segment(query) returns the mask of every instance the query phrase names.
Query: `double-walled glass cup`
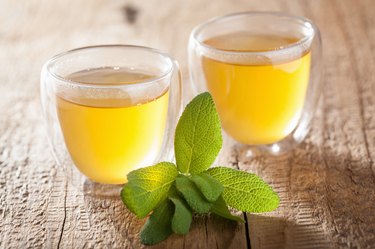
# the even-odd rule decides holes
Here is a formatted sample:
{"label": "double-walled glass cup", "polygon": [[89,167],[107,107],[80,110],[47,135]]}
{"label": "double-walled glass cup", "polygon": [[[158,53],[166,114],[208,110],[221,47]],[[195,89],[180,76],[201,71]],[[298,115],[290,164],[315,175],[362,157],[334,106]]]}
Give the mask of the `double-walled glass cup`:
{"label": "double-walled glass cup", "polygon": [[41,79],[41,96],[48,132],[49,141],[58,164],[64,169],[68,181],[75,186],[84,186],[87,191],[104,191],[106,195],[119,184],[127,183],[126,177],[129,172],[138,168],[151,165],[162,160],[171,160],[173,153],[173,136],[178,117],[181,112],[182,104],[180,73],[176,62],[167,54],[157,50],[144,47],[125,45],[108,45],[81,48],[69,51],[58,55],[46,62],[42,70]]}
{"label": "double-walled glass cup", "polygon": [[290,150],[303,140],[307,134],[320,96],[322,71],[321,66],[321,41],[318,28],[308,19],[279,13],[257,12],[245,12],[212,19],[196,27],[191,34],[189,44],[189,60],[191,81],[196,92],[209,91],[212,95],[218,111],[224,131],[232,138],[241,144],[248,145],[255,150],[267,151],[274,155]]}

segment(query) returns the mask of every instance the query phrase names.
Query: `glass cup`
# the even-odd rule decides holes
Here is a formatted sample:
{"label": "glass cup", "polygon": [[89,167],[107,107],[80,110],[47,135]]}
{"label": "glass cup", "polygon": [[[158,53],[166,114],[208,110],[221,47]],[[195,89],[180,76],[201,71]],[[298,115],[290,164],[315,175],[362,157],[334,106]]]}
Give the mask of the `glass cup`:
{"label": "glass cup", "polygon": [[173,135],[182,107],[181,78],[177,63],[167,54],[151,48],[127,45],[105,45],[80,48],[57,55],[45,63],[41,75],[41,97],[47,128],[49,141],[58,165],[64,169],[67,179],[75,186],[83,186],[86,192],[94,192],[106,195],[118,194],[120,185],[127,182],[126,176],[130,171],[145,166],[149,166],[161,160],[171,160],[173,155]]}
{"label": "glass cup", "polygon": [[279,13],[259,12],[245,12],[212,19],[196,27],[191,33],[189,43],[189,61],[191,82],[196,93],[208,91],[212,94],[225,132],[236,141],[255,151],[264,151],[274,154],[280,154],[293,148],[304,139],[308,132],[319,98],[321,90],[322,67],[321,58],[321,40],[318,28],[308,19]]}

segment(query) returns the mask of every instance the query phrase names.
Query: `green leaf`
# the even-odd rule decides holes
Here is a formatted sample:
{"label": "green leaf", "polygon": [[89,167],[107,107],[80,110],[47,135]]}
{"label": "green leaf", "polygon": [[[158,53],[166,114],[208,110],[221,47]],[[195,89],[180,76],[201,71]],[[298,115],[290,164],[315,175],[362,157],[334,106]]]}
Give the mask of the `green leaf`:
{"label": "green leaf", "polygon": [[192,220],[192,213],[188,205],[184,199],[177,195],[172,197],[170,195],[169,199],[173,202],[174,206],[175,207],[171,225],[173,232],[177,234],[184,235],[188,233],[189,231]]}
{"label": "green leaf", "polygon": [[207,201],[203,195],[196,186],[188,177],[184,176],[178,176],[176,179],[176,186],[177,190],[181,193],[186,201],[193,210],[200,214],[204,214],[208,213],[211,208],[212,204],[208,201]]}
{"label": "green leaf", "polygon": [[135,214],[140,218],[144,217],[156,207],[160,202],[166,198],[170,187],[172,185],[178,174],[176,166],[172,163],[162,162],[152,166],[143,168],[130,172],[127,177],[129,182],[123,187],[121,194],[122,200],[129,210]]}
{"label": "green leaf", "polygon": [[177,166],[180,172],[185,173],[192,173],[197,174],[209,168],[216,158],[222,146],[222,139],[220,121],[212,98],[210,94],[206,92],[195,97],[186,107],[180,119],[176,128],[174,144],[175,149],[176,161]]}
{"label": "green leaf", "polygon": [[219,197],[214,203],[211,209],[211,212],[217,215],[227,219],[244,223],[245,222],[241,217],[232,215],[227,206],[222,196],[219,196]]}
{"label": "green leaf", "polygon": [[140,237],[143,244],[147,245],[151,245],[156,244],[166,239],[171,233],[172,235],[171,223],[173,212],[173,204],[168,200],[164,200],[154,211],[143,227],[141,233]]}
{"label": "green leaf", "polygon": [[220,182],[211,176],[205,173],[199,173],[201,174],[191,176],[191,179],[199,189],[208,201],[212,202],[216,201],[218,197],[223,193],[224,188]]}
{"label": "green leaf", "polygon": [[219,181],[224,186],[223,197],[226,203],[233,208],[246,212],[266,212],[275,210],[278,206],[279,202],[279,197],[272,189],[272,188],[259,177],[257,175],[245,172],[224,167],[216,167],[208,170],[207,173]]}
{"label": "green leaf", "polygon": [[188,233],[191,225],[193,213],[203,214],[212,213],[231,220],[245,222],[241,218],[231,214],[228,206],[247,212],[263,212],[275,210],[279,203],[279,198],[272,188],[256,175],[228,168],[220,167],[207,170],[214,161],[221,148],[222,140],[219,117],[210,93],[204,93],[197,96],[188,104],[177,125],[175,135],[175,153],[177,166],[172,163],[162,162],[153,166],[132,171],[128,175],[128,183],[122,188],[121,197],[124,203],[130,211],[136,214],[139,218],[143,218],[153,210],[152,214],[143,227],[140,235],[142,244],[151,245],[161,242],[174,232],[183,235]]}

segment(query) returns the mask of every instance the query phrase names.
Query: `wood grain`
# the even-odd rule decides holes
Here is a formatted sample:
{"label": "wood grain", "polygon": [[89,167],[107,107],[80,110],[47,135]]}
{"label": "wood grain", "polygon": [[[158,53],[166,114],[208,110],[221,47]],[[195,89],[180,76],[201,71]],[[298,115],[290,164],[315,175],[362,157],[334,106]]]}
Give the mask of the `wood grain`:
{"label": "wood grain", "polygon": [[174,1],[150,0],[146,1],[62,0],[51,1],[45,0],[0,0],[0,174],[0,248],[141,248],[137,234],[145,220],[138,220],[126,210],[119,199],[85,195],[67,184],[67,180],[52,158],[44,133],[39,100],[39,74],[43,63],[54,54],[77,47],[98,44],[126,43],[156,47],[167,51],[180,62],[184,78],[185,99],[193,97],[189,85],[186,50],[189,33],[194,26],[211,17],[239,11],[281,11],[310,18],[320,27],[323,39],[325,75],[323,97],[315,117],[310,135],[296,150],[278,157],[271,157],[262,155],[248,156],[245,149],[227,142],[218,162],[259,174],[274,187],[281,197],[281,206],[274,212],[260,215],[244,214],[247,221],[246,225],[227,222],[215,217],[195,218],[190,234],[184,237],[174,236],[153,248],[249,248],[251,243],[251,248],[375,248],[375,242],[375,61],[375,18],[373,14],[375,0],[262,0],[210,1],[206,0]]}

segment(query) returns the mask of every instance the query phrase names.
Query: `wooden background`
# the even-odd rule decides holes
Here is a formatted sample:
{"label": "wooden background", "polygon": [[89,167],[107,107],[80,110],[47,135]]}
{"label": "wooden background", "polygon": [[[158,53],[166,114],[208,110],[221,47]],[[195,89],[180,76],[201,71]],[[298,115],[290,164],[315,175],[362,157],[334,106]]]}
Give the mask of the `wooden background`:
{"label": "wooden background", "polygon": [[53,55],[66,50],[86,45],[120,43],[145,45],[165,50],[178,59],[182,67],[186,99],[190,97],[186,50],[189,33],[194,26],[211,17],[233,12],[261,10],[268,11],[281,11],[311,18],[320,28],[323,36],[325,77],[323,97],[318,109],[310,136],[296,150],[280,157],[263,157],[247,158],[243,151],[236,149],[228,149],[222,152],[221,158],[234,167],[257,173],[274,186],[281,198],[281,204],[277,211],[260,215],[246,214],[247,224],[236,224],[216,218],[196,218],[190,234],[185,237],[175,236],[154,248],[331,248],[375,248],[375,51],[375,0],[367,0],[184,0],[110,1],[106,0],[0,0],[0,244],[0,248],[141,248],[137,233],[145,220],[138,220],[126,210],[120,200],[88,197],[69,187],[61,171],[54,162],[45,138],[39,99],[39,77],[42,64]]}

